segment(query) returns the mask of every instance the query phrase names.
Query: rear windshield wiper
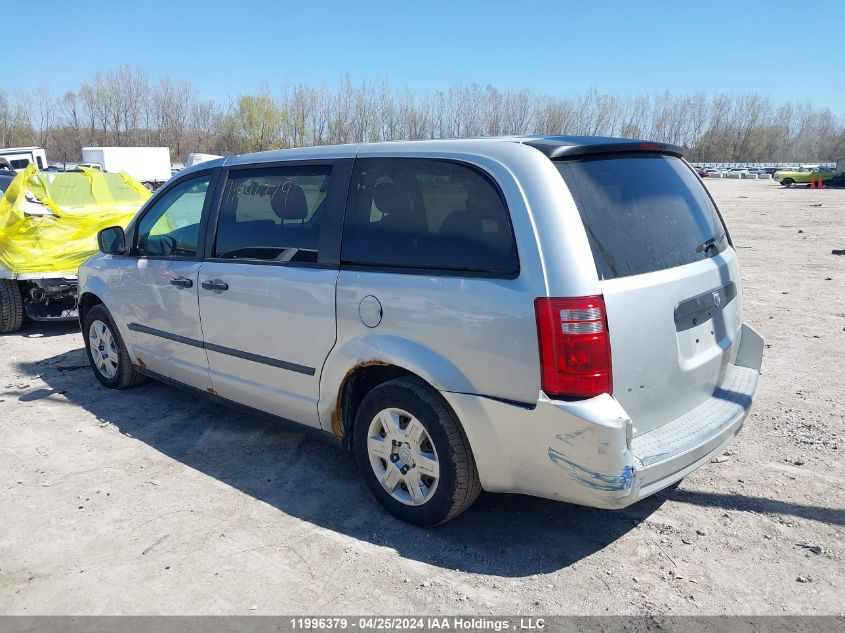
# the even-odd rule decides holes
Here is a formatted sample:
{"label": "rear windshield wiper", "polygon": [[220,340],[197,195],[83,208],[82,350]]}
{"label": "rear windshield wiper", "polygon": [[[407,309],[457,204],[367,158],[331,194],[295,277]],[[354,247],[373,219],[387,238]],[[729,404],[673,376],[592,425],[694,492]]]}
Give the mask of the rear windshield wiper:
{"label": "rear windshield wiper", "polygon": [[719,235],[712,237],[696,247],[695,251],[698,253],[704,252],[705,253],[712,249],[718,252],[718,247],[725,238],[727,233],[723,233]]}

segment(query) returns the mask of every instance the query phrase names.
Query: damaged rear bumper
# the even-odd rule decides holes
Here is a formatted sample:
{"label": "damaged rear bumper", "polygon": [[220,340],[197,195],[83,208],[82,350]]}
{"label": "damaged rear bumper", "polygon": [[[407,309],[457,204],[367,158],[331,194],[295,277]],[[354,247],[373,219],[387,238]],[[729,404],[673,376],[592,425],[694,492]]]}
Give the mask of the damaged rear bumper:
{"label": "damaged rear bumper", "polygon": [[763,343],[757,333],[744,325],[735,362],[728,366],[722,383],[707,400],[688,413],[648,433],[634,437],[630,417],[613,397],[606,394],[584,401],[566,402],[550,400],[541,394],[535,406],[525,407],[475,395],[443,393],[462,422],[474,454],[483,488],[491,492],[521,493],[601,508],[625,507],[674,483],[718,454],[741,430],[757,392]]}

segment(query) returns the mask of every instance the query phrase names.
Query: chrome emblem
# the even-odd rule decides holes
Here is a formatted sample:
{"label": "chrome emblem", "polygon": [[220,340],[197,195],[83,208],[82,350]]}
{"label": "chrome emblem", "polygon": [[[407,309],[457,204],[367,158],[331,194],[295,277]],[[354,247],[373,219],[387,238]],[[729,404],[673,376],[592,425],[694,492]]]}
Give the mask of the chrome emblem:
{"label": "chrome emblem", "polygon": [[717,291],[713,291],[712,296],[713,300],[713,304],[717,309],[720,305],[721,303],[721,296],[719,292]]}

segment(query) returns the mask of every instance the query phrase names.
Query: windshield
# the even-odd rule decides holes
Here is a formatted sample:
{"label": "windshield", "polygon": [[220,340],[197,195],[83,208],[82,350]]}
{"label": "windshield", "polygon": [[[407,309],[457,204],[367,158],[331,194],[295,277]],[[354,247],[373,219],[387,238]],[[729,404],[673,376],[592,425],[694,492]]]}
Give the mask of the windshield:
{"label": "windshield", "polygon": [[726,230],[708,193],[691,169],[679,158],[657,154],[625,154],[556,162],[557,167],[571,192],[582,217],[600,278],[609,279],[647,273],[680,266],[712,257],[728,248]]}

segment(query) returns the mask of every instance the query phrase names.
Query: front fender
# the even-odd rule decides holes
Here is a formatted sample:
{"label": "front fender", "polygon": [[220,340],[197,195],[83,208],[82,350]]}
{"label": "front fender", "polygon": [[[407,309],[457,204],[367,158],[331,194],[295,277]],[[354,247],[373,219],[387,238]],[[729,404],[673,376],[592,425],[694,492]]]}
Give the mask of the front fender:
{"label": "front fender", "polygon": [[466,393],[474,393],[474,387],[465,375],[448,359],[410,339],[392,334],[370,334],[348,341],[334,348],[325,361],[320,381],[320,395],[318,410],[321,428],[336,435],[339,431],[331,421],[337,413],[340,390],[347,377],[358,368],[370,365],[394,365],[417,375],[438,390]]}
{"label": "front fender", "polygon": [[[94,295],[103,303],[111,315],[114,322],[126,347],[128,353],[134,364],[137,360],[131,342],[130,333],[119,309],[119,305],[109,287],[101,277],[96,274],[96,270],[91,270],[84,267],[79,269],[78,289],[80,306],[85,295]],[[80,311],[80,326],[82,327],[81,319],[83,314]]]}

